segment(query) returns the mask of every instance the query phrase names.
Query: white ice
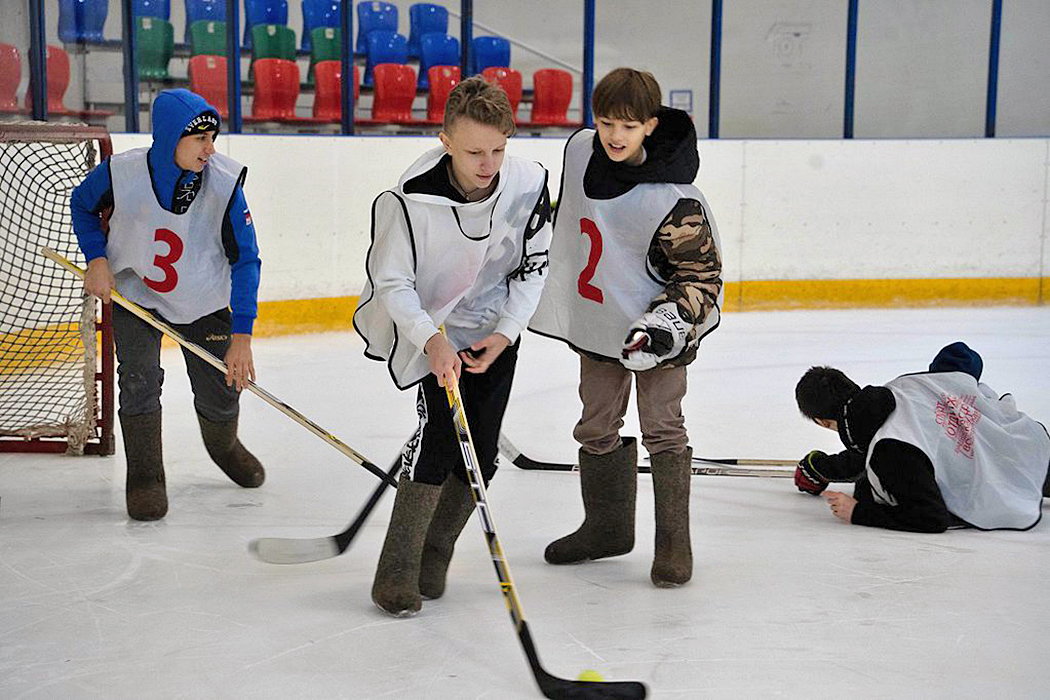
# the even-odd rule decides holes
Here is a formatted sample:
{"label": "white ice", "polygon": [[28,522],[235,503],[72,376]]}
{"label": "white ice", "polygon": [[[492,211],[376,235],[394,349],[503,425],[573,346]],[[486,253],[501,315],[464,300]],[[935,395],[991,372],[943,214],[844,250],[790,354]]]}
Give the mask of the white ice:
{"label": "white ice", "polygon": [[[130,522],[125,515],[123,447],[111,458],[0,454],[0,699],[353,698],[539,698],[516,637],[476,519],[467,524],[451,567],[447,594],[411,619],[391,619],[373,607],[368,593],[393,499],[389,495],[345,555],[315,564],[275,566],[252,559],[246,545],[258,536],[315,537],[340,532],[378,481],[369,473],[254,396],[242,398],[241,437],[268,467],[268,481],[259,490],[240,490],[209,462],[201,443],[178,351],[165,349],[164,433],[170,513],[156,524]],[[695,577],[681,589],[655,589],[648,580],[654,530],[651,481],[640,476],[636,549],[624,558],[557,568],[543,562],[544,545],[578,526],[583,513],[576,474],[525,472],[505,463],[490,488],[491,510],[543,663],[549,672],[568,679],[593,668],[609,679],[644,681],[653,698],[843,697],[1050,698],[1050,522],[1026,532],[954,531],[934,536],[848,526],[834,519],[822,500],[796,492],[789,479],[696,476],[691,482]],[[685,410],[694,450],[705,456],[797,459],[810,448],[837,449],[836,436],[804,421],[793,406],[794,382],[812,364],[837,365],[861,383],[881,383],[901,373],[923,370],[939,347],[961,338],[985,357],[984,381],[1000,392],[1013,392],[1022,411],[1050,421],[1050,308],[735,313],[705,343],[692,368]],[[394,390],[383,365],[362,358],[360,339],[349,332],[254,341],[259,384],[385,467],[414,425],[414,395]],[[554,342],[526,333],[504,434],[535,458],[568,461],[576,454],[570,431],[579,411],[574,354]],[[637,420],[630,415],[624,434],[637,434]]]}

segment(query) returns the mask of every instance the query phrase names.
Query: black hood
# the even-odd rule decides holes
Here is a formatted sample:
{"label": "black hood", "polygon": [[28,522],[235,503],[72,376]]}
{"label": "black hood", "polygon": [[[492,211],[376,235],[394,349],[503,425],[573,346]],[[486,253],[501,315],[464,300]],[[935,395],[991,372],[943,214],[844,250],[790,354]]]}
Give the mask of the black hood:
{"label": "black hood", "polygon": [[646,161],[637,167],[611,161],[607,156],[596,132],[593,141],[593,151],[584,176],[585,193],[591,199],[611,199],[622,195],[639,183],[662,183],[693,184],[699,169],[696,132],[691,117],[686,112],[662,106],[657,113],[658,125],[651,135],[644,140],[643,145],[646,151]]}
{"label": "black hood", "polygon": [[889,389],[879,386],[868,386],[855,394],[844,404],[841,417],[838,421],[838,430],[840,438],[847,449],[865,455],[873,437],[896,407],[895,398]]}

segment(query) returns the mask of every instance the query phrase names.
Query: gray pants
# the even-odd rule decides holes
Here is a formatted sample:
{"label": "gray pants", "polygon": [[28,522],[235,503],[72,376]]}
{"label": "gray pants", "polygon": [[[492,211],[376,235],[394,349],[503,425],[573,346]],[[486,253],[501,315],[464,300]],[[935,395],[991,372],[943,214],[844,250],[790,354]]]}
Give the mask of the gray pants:
{"label": "gray pants", "polygon": [[[162,333],[121,307],[114,305],[112,319],[116,349],[120,414],[129,416],[153,413],[161,408],[160,398],[165,371],[159,365]],[[239,393],[232,387],[227,387],[224,375],[189,351],[182,349],[194,397],[194,404],[197,412],[212,422],[227,422],[237,417],[239,409]],[[188,340],[204,348],[220,359],[224,358],[230,344],[231,326],[230,312],[225,308],[186,324],[169,324]],[[167,321],[155,312],[151,312],[158,318]]]}
{"label": "gray pants", "polygon": [[688,446],[688,437],[680,404],[687,390],[687,367],[657,368],[641,372],[631,372],[618,363],[597,361],[580,354],[581,363],[579,393],[583,406],[583,413],[573,432],[574,437],[588,454],[601,455],[614,451],[620,444],[619,433],[627,407],[633,378],[637,388],[637,402],[643,445],[651,455],[669,450],[678,454]]}

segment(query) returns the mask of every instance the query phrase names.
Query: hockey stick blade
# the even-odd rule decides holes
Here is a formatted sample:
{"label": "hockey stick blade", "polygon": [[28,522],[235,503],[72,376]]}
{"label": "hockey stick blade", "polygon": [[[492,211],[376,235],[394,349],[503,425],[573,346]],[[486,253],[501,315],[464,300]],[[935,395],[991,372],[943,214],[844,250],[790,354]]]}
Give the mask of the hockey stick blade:
{"label": "hockey stick blade", "polygon": [[336,557],[344,553],[387,490],[389,481],[401,467],[401,457],[399,453],[385,476],[389,478],[381,482],[373,491],[369,499],[355,518],[344,531],[328,537],[298,539],[294,538],[262,538],[251,541],[248,546],[249,552],[259,560],[274,564],[297,564],[313,562]]}
{"label": "hockey stick blade", "polygon": [[641,700],[647,697],[647,688],[643,683],[636,681],[586,681],[562,679],[548,673],[540,664],[526,620],[520,620],[519,637],[542,694],[552,700]]}
{"label": "hockey stick blade", "polygon": [[[691,475],[788,478],[793,476],[793,468],[796,463],[777,460],[717,460],[694,457],[692,461],[713,466],[691,465]],[[509,440],[501,434],[498,439],[499,451],[516,466],[525,470],[570,472],[579,470],[578,465],[572,463],[550,462],[539,461],[531,458],[517,450]],[[768,467],[782,467],[790,465],[792,470],[772,468],[750,468],[736,465],[748,465],[757,464]],[[646,464],[639,464],[638,473],[651,473],[651,467]]]}

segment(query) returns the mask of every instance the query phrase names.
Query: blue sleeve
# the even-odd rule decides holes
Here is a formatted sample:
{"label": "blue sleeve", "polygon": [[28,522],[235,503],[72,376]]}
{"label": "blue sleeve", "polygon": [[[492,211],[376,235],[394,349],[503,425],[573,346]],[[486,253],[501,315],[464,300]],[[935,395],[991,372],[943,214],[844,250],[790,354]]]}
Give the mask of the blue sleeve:
{"label": "blue sleeve", "polygon": [[108,158],[90,172],[85,178],[73,191],[70,202],[72,224],[80,247],[87,261],[106,255],[106,237],[103,231],[100,215],[102,211],[113,204],[113,192]]}
{"label": "blue sleeve", "polygon": [[254,226],[242,188],[238,185],[231,199],[223,226],[223,242],[227,257],[231,266],[231,289],[232,333],[251,334],[257,313],[257,297],[260,278],[261,264]]}
{"label": "blue sleeve", "polygon": [[979,381],[983,368],[983,361],[979,354],[974,351],[960,340],[941,349],[929,367],[929,372],[944,372],[957,371],[969,374]]}

